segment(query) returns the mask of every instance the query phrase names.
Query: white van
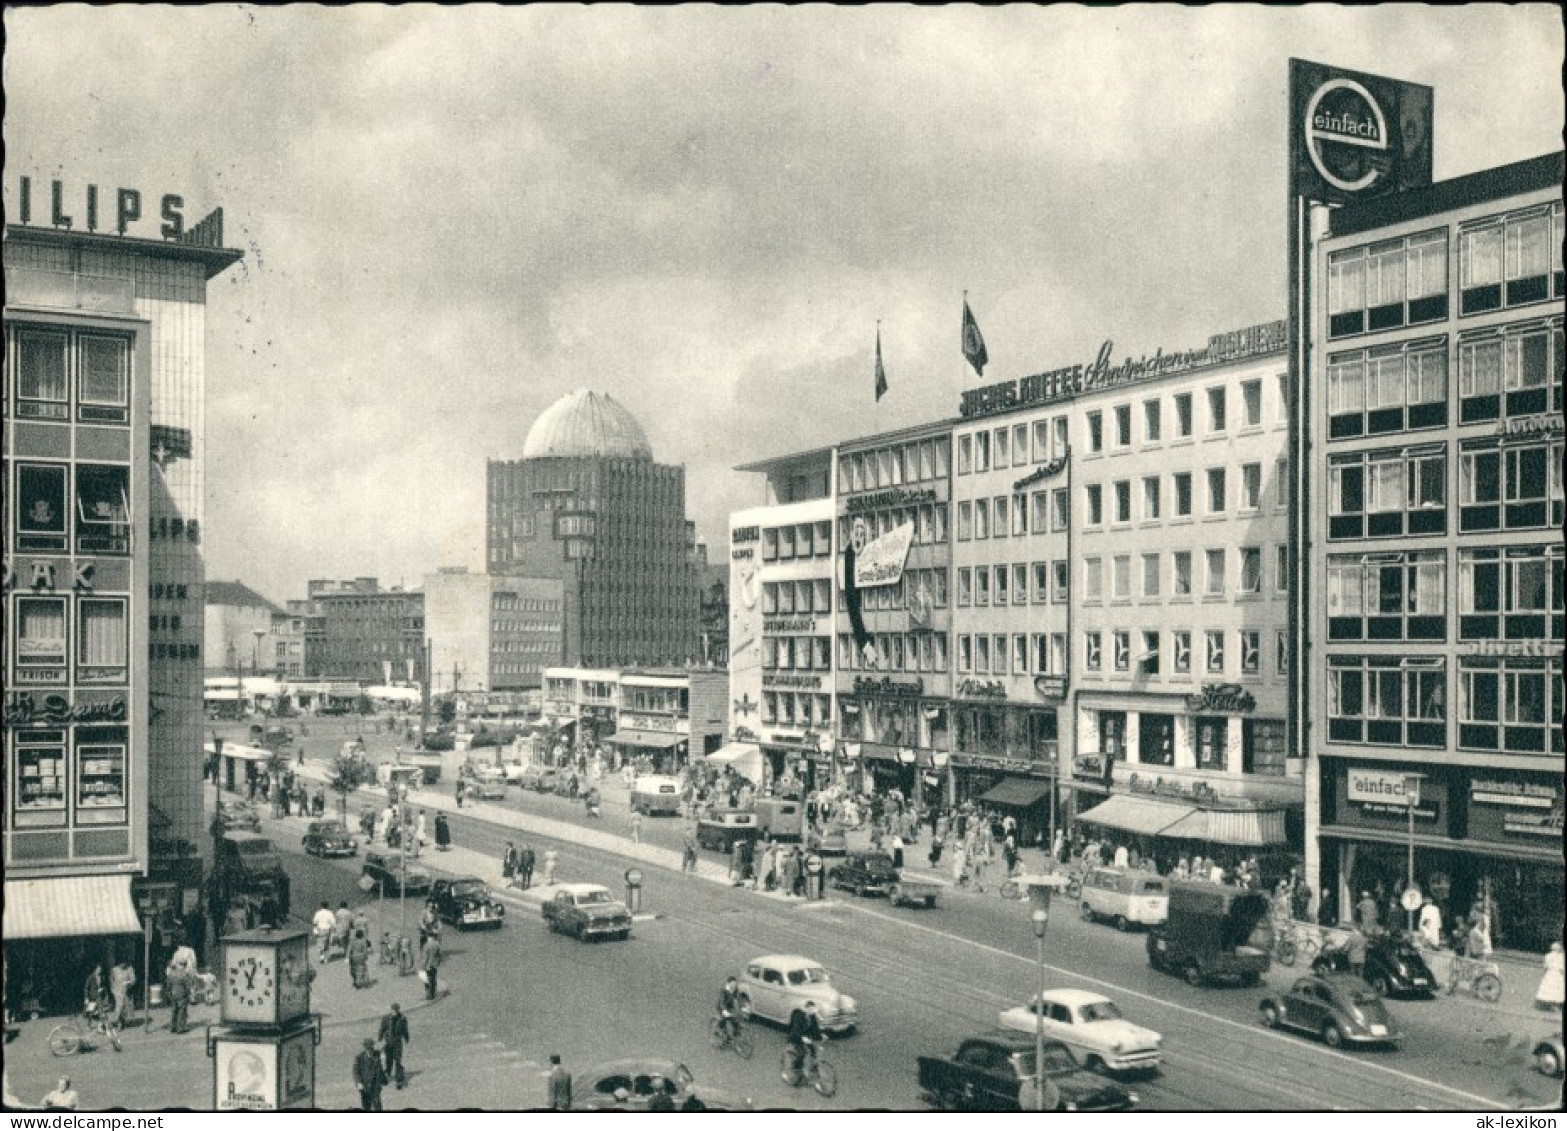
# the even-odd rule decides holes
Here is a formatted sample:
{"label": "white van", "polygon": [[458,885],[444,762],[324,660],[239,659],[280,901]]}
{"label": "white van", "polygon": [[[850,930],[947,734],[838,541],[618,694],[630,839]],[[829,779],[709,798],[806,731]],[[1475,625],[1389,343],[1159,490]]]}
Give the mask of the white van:
{"label": "white van", "polygon": [[680,810],[680,786],[677,778],[655,775],[642,775],[636,778],[630,797],[630,808],[645,815],[678,815]]}
{"label": "white van", "polygon": [[1164,923],[1168,917],[1168,886],[1165,879],[1151,872],[1102,867],[1091,869],[1082,879],[1080,897],[1081,912],[1084,920],[1109,919],[1118,929],[1126,930],[1131,923],[1153,926]]}

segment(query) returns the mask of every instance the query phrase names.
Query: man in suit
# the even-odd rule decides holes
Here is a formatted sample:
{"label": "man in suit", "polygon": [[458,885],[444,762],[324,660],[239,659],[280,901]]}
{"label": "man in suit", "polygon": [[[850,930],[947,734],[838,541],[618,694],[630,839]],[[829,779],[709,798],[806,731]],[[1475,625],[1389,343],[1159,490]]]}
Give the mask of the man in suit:
{"label": "man in suit", "polygon": [[399,1004],[393,1002],[389,1012],[381,1020],[378,1038],[383,1050],[386,1077],[400,1090],[405,1086],[406,1076],[402,1060],[404,1047],[411,1039],[406,1016],[401,1013]]}
{"label": "man in suit", "polygon": [[361,1097],[361,1109],[365,1111],[382,1111],[381,1093],[386,1081],[381,1059],[375,1048],[375,1041],[370,1038],[364,1038],[362,1051],[356,1056],[353,1067],[354,1080],[359,1089]]}
{"label": "man in suit", "polygon": [[572,1078],[570,1073],[562,1067],[560,1054],[551,1054],[550,1059],[551,1067],[548,1080],[548,1098],[550,1109],[557,1111],[569,1111],[572,1103]]}
{"label": "man in suit", "polygon": [[438,973],[442,958],[441,949],[441,942],[439,934],[432,934],[426,941],[423,951],[423,969],[427,1000],[435,1000],[437,993]]}
{"label": "man in suit", "polygon": [[519,856],[517,870],[518,886],[525,890],[531,887],[533,872],[536,862],[536,853],[530,844],[525,843]]}
{"label": "man in suit", "polygon": [[171,1008],[170,1031],[174,1033],[184,1033],[188,1026],[188,1013],[192,992],[193,973],[177,960],[171,960],[164,973],[165,995]]}

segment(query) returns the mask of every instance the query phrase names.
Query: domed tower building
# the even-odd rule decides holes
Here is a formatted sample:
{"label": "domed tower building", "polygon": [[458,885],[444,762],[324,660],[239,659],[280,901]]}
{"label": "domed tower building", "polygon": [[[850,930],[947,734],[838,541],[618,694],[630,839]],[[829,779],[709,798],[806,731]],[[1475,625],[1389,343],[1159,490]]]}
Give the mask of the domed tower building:
{"label": "domed tower building", "polygon": [[493,574],[560,578],[564,586],[564,661],[568,666],[607,667],[684,663],[698,655],[699,601],[693,559],[694,529],[685,517],[685,468],[657,463],[642,427],[628,411],[607,395],[580,389],[560,399],[539,416],[526,438],[521,459],[487,461],[487,569]]}

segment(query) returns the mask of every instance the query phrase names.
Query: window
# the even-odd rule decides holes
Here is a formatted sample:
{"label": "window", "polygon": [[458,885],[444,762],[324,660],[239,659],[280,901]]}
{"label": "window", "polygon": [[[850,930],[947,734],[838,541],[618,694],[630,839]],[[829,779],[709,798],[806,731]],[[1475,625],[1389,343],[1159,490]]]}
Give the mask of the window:
{"label": "window", "polygon": [[1330,356],[1328,370],[1329,439],[1380,434],[1444,426],[1447,421],[1447,355],[1445,339],[1437,339]]}
{"label": "window", "polygon": [[1458,742],[1461,749],[1518,753],[1563,753],[1562,728],[1556,724],[1562,716],[1564,701],[1562,670],[1558,663],[1539,659],[1465,658],[1461,659],[1458,674]]}
{"label": "window", "polygon": [[1445,448],[1440,443],[1419,448],[1391,449],[1329,458],[1329,539],[1394,536],[1404,534],[1444,533],[1446,528]]}
{"label": "window", "polygon": [[1116,631],[1112,633],[1113,667],[1115,671],[1128,671],[1130,667],[1130,640],[1129,633],[1125,631]]}
{"label": "window", "polygon": [[1284,459],[1276,460],[1276,506],[1281,509],[1287,508],[1289,504],[1289,498],[1290,486],[1288,474],[1288,461]]}
{"label": "window", "polygon": [[1246,594],[1257,594],[1261,593],[1262,569],[1261,550],[1257,547],[1242,547],[1240,551],[1241,567],[1239,592]]}
{"label": "window", "polygon": [[1562,444],[1498,447],[1495,441],[1474,441],[1463,444],[1460,453],[1460,531],[1467,532],[1502,529],[1521,529],[1563,525],[1561,466]]}
{"label": "window", "polygon": [[1206,473],[1207,489],[1207,511],[1214,514],[1223,513],[1226,509],[1226,472],[1224,468],[1209,468]]}
{"label": "window", "polygon": [[[1025,604],[1028,600],[1028,568],[1026,564],[1019,563],[1012,566],[1012,604]],[[997,567],[1003,569],[1006,567]]]}
{"label": "window", "polygon": [[1242,720],[1242,773],[1281,777],[1286,775],[1286,728],[1284,720],[1274,720],[1247,718]]}
{"label": "window", "polygon": [[1282,594],[1288,592],[1290,583],[1289,570],[1289,550],[1287,545],[1282,544],[1275,547],[1275,591]]}
{"label": "window", "polygon": [[1329,259],[1329,337],[1339,337],[1444,319],[1447,315],[1447,247],[1445,230],[1384,242],[1331,255]]}
{"label": "window", "polygon": [[989,508],[987,499],[979,499],[974,501],[974,537],[977,540],[989,538],[991,529]]}
{"label": "window", "polygon": [[65,552],[67,548],[67,472],[64,465],[17,463],[15,467],[15,495],[16,549],[20,551]]}
{"label": "window", "polygon": [[1174,631],[1172,635],[1172,669],[1178,673],[1186,673],[1191,671],[1191,634],[1187,631]]}
{"label": "window", "polygon": [[1116,555],[1112,561],[1112,598],[1116,600],[1128,600],[1130,596],[1130,577],[1131,561],[1129,555]]}
{"label": "window", "polygon": [[1173,573],[1172,582],[1172,595],[1182,597],[1191,595],[1191,552],[1182,550],[1172,552]]}
{"label": "window", "polygon": [[1139,722],[1139,762],[1144,765],[1173,766],[1174,716],[1165,714],[1142,713]]}
{"label": "window", "polygon": [[123,599],[82,599],[78,604],[77,677],[79,682],[123,682],[126,674],[128,649],[127,605]]}
{"label": "window", "polygon": [[1131,405],[1118,405],[1113,410],[1116,433],[1116,442],[1118,446],[1125,447],[1130,446],[1132,442]]}
{"label": "window", "polygon": [[1190,437],[1193,433],[1192,398],[1191,393],[1178,393],[1173,398],[1176,416],[1176,435],[1181,438]]}
{"label": "window", "polygon": [[[48,597],[18,597],[16,603],[16,628],[15,659],[18,668],[42,668],[63,669],[66,663],[66,604],[64,598]],[[19,682],[40,682],[18,671]],[[65,683],[63,670],[58,676],[44,681]]]}
{"label": "window", "polygon": [[936,504],[933,509],[933,539],[936,544],[945,544],[947,540],[947,504]]}
{"label": "window", "polygon": [[1464,231],[1460,241],[1461,313],[1467,314],[1543,301],[1551,296],[1551,270],[1555,256],[1559,254],[1560,232],[1553,245],[1549,215],[1544,209],[1512,216]]}
{"label": "window", "polygon": [[1033,583],[1033,602],[1038,603],[1045,603],[1047,599],[1050,563],[1044,562],[1035,562],[1032,567]]}
{"label": "window", "polygon": [[1222,548],[1205,550],[1206,577],[1205,582],[1205,596],[1212,597],[1224,596],[1225,590],[1225,565],[1226,551]]}
{"label": "window", "polygon": [[957,635],[957,669],[959,673],[968,674],[972,669],[972,641],[969,635]]}
{"label": "window", "polygon": [[1003,565],[994,566],[994,582],[995,604],[999,607],[1009,603],[1009,571],[1007,566]]}
{"label": "window", "polygon": [[1051,671],[1050,663],[1049,638],[1046,634],[1034,634],[1032,638],[1033,668],[1033,674],[1045,674]]}
{"label": "window", "polygon": [[1445,664],[1439,659],[1391,657],[1346,657],[1329,655],[1329,741],[1394,746],[1438,747],[1445,745]]}
{"label": "window", "polygon": [[1029,674],[1028,654],[1028,637],[1023,634],[1014,634],[1012,638],[1012,675],[1024,675]]}
{"label": "window", "polygon": [[1160,664],[1160,634],[1156,631],[1144,631],[1142,635],[1142,650],[1138,658],[1138,662],[1141,669],[1145,674],[1154,675],[1159,674]]}
{"label": "window", "polygon": [[1064,560],[1052,562],[1053,582],[1053,602],[1062,604],[1067,603],[1069,596],[1069,563]]}
{"label": "window", "polygon": [[1028,531],[1028,515],[1025,495],[1021,493],[1013,493],[1011,507],[1011,531],[1014,536],[1026,535]]}
{"label": "window", "polygon": [[1157,520],[1160,516],[1160,493],[1161,479],[1157,476],[1143,478],[1143,519],[1148,520]]}
{"label": "window", "polygon": [[1113,483],[1114,501],[1114,522],[1119,523],[1130,523],[1131,495],[1131,482],[1123,480]]}
{"label": "window", "polygon": [[1242,383],[1241,389],[1243,399],[1244,427],[1260,427],[1262,420],[1262,384],[1260,380],[1250,380]]}
{"label": "window", "polygon": [[995,538],[1004,538],[1008,536],[1009,528],[1009,505],[1007,496],[997,496],[993,501],[993,532]]}
{"label": "window", "polygon": [[1209,432],[1223,432],[1226,428],[1226,391],[1224,387],[1220,386],[1207,389],[1207,395],[1209,411]]}
{"label": "window", "polygon": [[795,556],[795,528],[786,526],[778,529],[778,559],[782,561],[792,560]]}
{"label": "window", "polygon": [[22,730],[17,732],[15,799],[15,808],[11,817],[18,827],[62,826],[66,820],[66,785],[64,732],[60,730]]}
{"label": "window", "polygon": [[1142,596],[1150,598],[1157,598],[1160,594],[1160,567],[1161,555],[1157,553],[1144,553],[1142,557]]}
{"label": "window", "polygon": [[1052,491],[1052,518],[1051,529],[1055,532],[1064,532],[1068,529],[1069,515],[1069,497],[1067,488],[1060,488]]}
{"label": "window", "polygon": [[1086,512],[1085,525],[1093,526],[1102,524],[1103,520],[1102,493],[1102,486],[1098,484],[1090,484],[1085,487],[1085,500]]}
{"label": "window", "polygon": [[765,528],[763,532],[763,561],[770,561],[776,560],[778,551],[777,542],[777,530],[773,528]]}
{"label": "window", "polygon": [[1562,546],[1527,546],[1462,550],[1459,556],[1459,617],[1458,640],[1548,640],[1560,643],[1563,638],[1564,583]]}
{"label": "window", "polygon": [[977,567],[975,571],[975,606],[989,606],[991,573],[989,567]]}
{"label": "window", "polygon": [[125,338],[82,335],[78,339],[79,361],[78,415],[83,421],[124,423],[128,421],[129,395],[129,343]]}
{"label": "window", "polygon": [[1046,462],[1050,457],[1049,446],[1049,423],[1045,419],[1033,422],[1032,429],[1033,444],[1032,449],[1032,461],[1036,463]]}
{"label": "window", "polygon": [[1051,663],[1050,671],[1056,674],[1067,674],[1067,636],[1063,633],[1054,633],[1050,635]]}
{"label": "window", "polygon": [[1245,510],[1256,510],[1260,508],[1261,485],[1261,465],[1257,463],[1242,464],[1242,491],[1241,508]]}
{"label": "window", "polygon": [[1258,674],[1260,670],[1260,633],[1255,630],[1243,630],[1239,632],[1240,655],[1240,666],[1242,674]]}
{"label": "window", "polygon": [[1095,631],[1085,633],[1085,642],[1084,665],[1087,671],[1101,671],[1101,634]]}
{"label": "window", "polygon": [[1327,594],[1330,640],[1442,640],[1446,634],[1446,562],[1443,552],[1328,557]]}
{"label": "window", "polygon": [[1160,401],[1155,399],[1144,402],[1143,407],[1145,441],[1149,443],[1157,443],[1161,437]]}
{"label": "window", "polygon": [[1222,770],[1227,769],[1227,753],[1228,719],[1223,717],[1199,717],[1194,718],[1193,732],[1197,769]]}
{"label": "window", "polygon": [[958,447],[957,471],[959,475],[969,474],[972,467],[972,440],[970,435],[959,436]]}
{"label": "window", "polygon": [[1084,558],[1084,599],[1090,601],[1098,601],[1102,599],[1102,560],[1099,556]]}
{"label": "window", "polygon": [[1032,493],[1031,500],[1031,518],[1032,528],[1035,534],[1043,534],[1049,530],[1049,504],[1047,491],[1041,490]]}
{"label": "window", "polygon": [[1364,247],[1338,253],[1329,256],[1328,271],[1328,296],[1329,338],[1360,333],[1365,330],[1366,259]]}
{"label": "window", "polygon": [[974,469],[976,473],[986,472],[990,467],[990,434],[986,432],[977,432],[974,437],[975,444],[974,457]]}
{"label": "window", "polygon": [[68,419],[68,338],[65,334],[39,330],[18,330],[14,336],[16,347],[16,390],[18,416],[51,419]]}
{"label": "window", "polygon": [[1008,439],[1009,435],[1007,427],[995,429],[993,442],[994,464],[995,469],[1003,469],[1009,466],[1009,444]]}
{"label": "window", "polygon": [[1052,419],[1053,446],[1054,458],[1062,458],[1067,454],[1068,444],[1068,421],[1066,417],[1057,417]]}
{"label": "window", "polygon": [[1225,670],[1224,641],[1224,632],[1220,630],[1209,630],[1204,632],[1205,640],[1205,670],[1211,674],[1222,674]]}
{"label": "window", "polygon": [[1192,513],[1192,478],[1190,472],[1178,472],[1173,475],[1173,481],[1175,500],[1175,514],[1179,517],[1189,517]]}
{"label": "window", "polygon": [[984,634],[976,634],[975,639],[975,651],[974,660],[976,673],[984,674],[990,671],[990,649],[991,641],[989,636]]}
{"label": "window", "polygon": [[971,539],[973,523],[972,514],[972,504],[966,501],[957,503],[957,531],[956,536],[958,541],[967,541]]}
{"label": "window", "polygon": [[1100,453],[1103,449],[1103,425],[1101,412],[1096,411],[1087,413],[1088,447],[1090,453]]}
{"label": "window", "polygon": [[1567,361],[1561,325],[1541,323],[1507,327],[1504,333],[1493,332],[1461,338],[1459,346],[1460,423],[1474,423],[1508,417],[1562,411],[1562,373]]}

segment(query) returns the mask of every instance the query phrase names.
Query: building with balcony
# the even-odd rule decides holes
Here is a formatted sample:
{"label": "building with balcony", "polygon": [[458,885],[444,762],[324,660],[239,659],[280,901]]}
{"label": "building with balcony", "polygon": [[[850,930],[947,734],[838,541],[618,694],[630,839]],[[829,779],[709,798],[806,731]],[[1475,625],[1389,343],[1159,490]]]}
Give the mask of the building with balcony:
{"label": "building with balcony", "polygon": [[1310,667],[1308,877],[1341,917],[1361,891],[1403,884],[1412,843],[1417,887],[1439,900],[1448,922],[1488,892],[1499,910],[1491,932],[1496,944],[1538,952],[1559,936],[1563,894],[1563,369],[1563,155],[1559,153],[1332,210],[1312,252],[1311,397],[1306,423],[1312,445],[1308,620]]}

